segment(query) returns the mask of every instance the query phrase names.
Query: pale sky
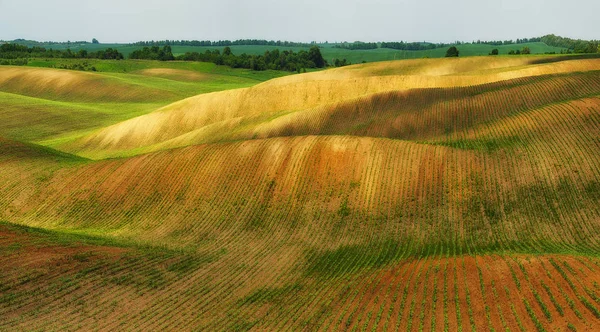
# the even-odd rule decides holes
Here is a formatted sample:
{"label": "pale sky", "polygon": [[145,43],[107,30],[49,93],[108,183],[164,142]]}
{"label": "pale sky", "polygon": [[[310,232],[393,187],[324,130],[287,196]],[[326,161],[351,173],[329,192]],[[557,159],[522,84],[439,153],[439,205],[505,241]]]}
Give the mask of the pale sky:
{"label": "pale sky", "polygon": [[306,41],[424,41],[441,42],[510,39],[539,36],[552,33],[566,37],[586,39],[600,39],[600,0],[349,0],[305,0],[301,1],[273,0],[92,0],[0,0],[0,39],[9,40],[20,38],[44,41],[90,40],[95,37],[102,42],[130,42],[144,40],[179,39],[196,40],[244,39],[249,38],[275,40]]}

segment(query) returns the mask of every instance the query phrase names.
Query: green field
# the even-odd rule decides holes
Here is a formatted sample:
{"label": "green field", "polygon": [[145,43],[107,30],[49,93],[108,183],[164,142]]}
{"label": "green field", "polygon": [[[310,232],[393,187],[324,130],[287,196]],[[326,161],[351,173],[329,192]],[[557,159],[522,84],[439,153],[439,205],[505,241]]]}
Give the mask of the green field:
{"label": "green field", "polygon": [[[213,84],[217,85],[222,84],[232,83],[235,88],[254,83],[268,80],[274,78],[290,74],[286,72],[267,70],[269,71],[254,71],[246,69],[235,69],[225,66],[219,66],[212,63],[202,62],[191,62],[171,61],[167,62],[146,60],[109,60],[87,59],[65,59],[43,58],[35,58],[28,61],[28,66],[35,67],[56,68],[62,65],[76,64],[86,62],[95,67],[100,72],[131,73],[147,69],[163,68],[190,71],[202,74],[220,75],[222,79],[211,79],[210,82],[204,81],[201,86]],[[215,90],[221,90],[217,86]]]}

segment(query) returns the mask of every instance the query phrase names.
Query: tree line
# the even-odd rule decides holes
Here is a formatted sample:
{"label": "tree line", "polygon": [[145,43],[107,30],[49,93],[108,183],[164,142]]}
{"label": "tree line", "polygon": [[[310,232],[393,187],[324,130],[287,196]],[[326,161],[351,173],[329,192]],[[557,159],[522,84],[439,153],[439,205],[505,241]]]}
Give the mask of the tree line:
{"label": "tree line", "polygon": [[333,46],[335,48],[347,49],[352,50],[361,50],[372,49],[376,49],[379,47],[377,43],[363,42],[357,41],[353,43],[344,42]]}
{"label": "tree line", "polygon": [[[319,47],[313,45],[308,51],[302,50],[298,52],[274,50],[266,51],[263,55],[233,54],[230,47],[226,46],[222,52],[218,50],[208,50],[204,53],[194,52],[188,52],[177,57],[173,55],[171,46],[167,45],[161,48],[157,46],[147,47],[133,52],[129,55],[129,59],[136,59],[166,61],[195,61],[210,62],[220,65],[224,65],[234,68],[245,68],[260,71],[269,69],[277,70],[303,72],[311,68],[325,68],[328,64],[321,54]],[[69,49],[63,51],[13,44],[2,44],[0,48],[0,59],[5,59],[1,64],[20,65],[26,65],[28,58],[42,57],[49,58],[100,59],[114,59],[119,60],[124,59],[123,54],[111,48],[94,52],[83,50],[74,53]],[[346,59],[340,60],[335,58],[334,65],[343,66],[351,64]]]}
{"label": "tree line", "polygon": [[124,55],[115,49],[109,48],[105,50],[100,50],[93,52],[89,52],[86,50],[81,50],[74,52],[69,49],[65,50],[54,50],[36,46],[32,47],[16,44],[2,44],[0,47],[0,59],[11,59],[13,60],[18,59],[39,57],[50,58],[62,58],[85,59],[108,59],[119,60],[124,59]]}
{"label": "tree line", "polygon": [[[401,42],[381,42],[381,48],[387,48],[399,50],[414,51],[430,50],[438,48],[447,47],[452,44],[438,43],[416,42],[409,42],[411,43],[401,41]],[[458,45],[461,43],[454,43]]]}
{"label": "tree line", "polygon": [[[473,41],[472,44],[482,44],[496,46],[521,44],[538,42],[542,42],[550,46],[565,48],[564,53],[599,53],[600,40],[584,40],[567,38],[558,36],[552,34],[541,37],[525,38],[513,40],[492,40],[488,41],[482,40]],[[458,41],[452,44],[442,43],[414,42],[391,42],[367,43],[358,41],[353,43],[343,42],[333,46],[335,48],[339,48],[353,50],[359,50],[383,48],[387,48],[400,50],[415,51],[429,50],[437,48],[442,48],[454,45],[460,45],[465,43]],[[527,51],[516,49],[510,54],[528,54]]]}
{"label": "tree line", "polygon": [[[268,70],[279,70],[288,71],[305,72],[307,68],[325,68],[328,64],[317,46],[313,46],[307,51],[303,51],[295,52],[286,50],[282,51],[276,49],[271,51],[267,51],[262,55],[249,55],[245,53],[238,55],[233,54],[230,47],[225,47],[221,53],[219,50],[208,50],[203,53],[195,52],[188,52],[177,57],[176,60],[187,61],[194,61],[211,62],[220,65],[225,65],[234,68],[245,68],[259,71]],[[341,65],[342,61],[337,63]]]}
{"label": "tree line", "polygon": [[139,59],[152,60],[167,61],[176,60],[172,53],[172,49],[170,45],[165,45],[162,49],[157,46],[147,47],[142,48],[144,49],[133,51],[129,56],[130,59]]}
{"label": "tree line", "polygon": [[538,42],[540,42],[542,37],[538,37],[536,38],[527,38],[512,40],[508,40],[500,41],[502,40],[492,41],[483,41],[479,40],[475,42],[474,40],[473,44],[482,44],[496,46],[519,44]]}
{"label": "tree line", "polygon": [[316,42],[306,43],[298,42],[266,40],[258,39],[240,39],[235,41],[227,40],[214,41],[206,40],[202,41],[196,40],[172,40],[150,41],[139,41],[128,45],[133,46],[195,46],[208,47],[240,46],[244,45],[249,46],[255,45],[256,46],[266,46],[289,47],[310,47],[316,45]]}
{"label": "tree line", "polygon": [[575,53],[598,53],[600,41],[596,40],[590,40],[590,41],[578,39],[574,39],[562,37],[551,34],[541,37],[541,41],[545,43],[550,46],[565,48]]}
{"label": "tree line", "polygon": [[[564,48],[567,49],[562,53],[596,53],[600,52],[598,49],[600,42],[597,40],[587,40],[575,39],[557,36],[553,34],[540,37],[519,39],[515,41],[511,40],[501,41],[478,41],[473,43],[480,44],[485,44],[497,46],[528,43],[538,42],[542,42],[549,46]],[[508,54],[530,54],[517,49]]]}

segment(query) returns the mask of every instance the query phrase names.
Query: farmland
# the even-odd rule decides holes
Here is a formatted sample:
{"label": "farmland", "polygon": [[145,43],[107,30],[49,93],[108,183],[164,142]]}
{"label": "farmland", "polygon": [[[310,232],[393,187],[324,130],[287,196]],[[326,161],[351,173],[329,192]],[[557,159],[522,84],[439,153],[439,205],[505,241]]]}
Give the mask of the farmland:
{"label": "farmland", "polygon": [[445,331],[508,330],[513,331],[598,330],[600,322],[600,59],[540,56],[482,57],[450,59],[419,59],[370,63],[295,75],[272,71],[259,73],[202,63],[97,60],[98,73],[53,69],[43,59],[33,67],[0,66],[0,269],[0,330],[204,330]]}

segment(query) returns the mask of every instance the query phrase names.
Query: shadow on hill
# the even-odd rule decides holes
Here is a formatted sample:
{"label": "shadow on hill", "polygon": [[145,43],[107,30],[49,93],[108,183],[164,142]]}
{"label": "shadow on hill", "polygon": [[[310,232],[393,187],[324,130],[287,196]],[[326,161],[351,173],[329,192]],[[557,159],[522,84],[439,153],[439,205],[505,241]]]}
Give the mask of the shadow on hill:
{"label": "shadow on hill", "polygon": [[44,159],[49,161],[62,162],[84,162],[89,161],[89,159],[60,151],[47,147],[35,144],[11,140],[0,137],[0,151],[1,159],[9,159],[13,158],[18,159]]}
{"label": "shadow on hill", "polygon": [[528,63],[532,65],[539,64],[553,63],[560,62],[577,60],[596,59],[600,59],[600,53],[596,53],[592,54],[585,54],[571,55],[555,56],[557,57],[539,58],[531,61]]}

